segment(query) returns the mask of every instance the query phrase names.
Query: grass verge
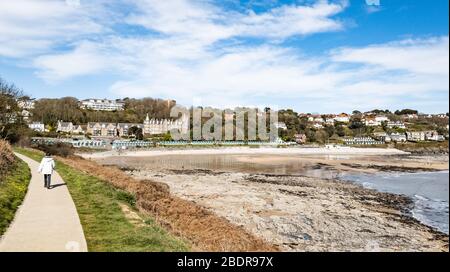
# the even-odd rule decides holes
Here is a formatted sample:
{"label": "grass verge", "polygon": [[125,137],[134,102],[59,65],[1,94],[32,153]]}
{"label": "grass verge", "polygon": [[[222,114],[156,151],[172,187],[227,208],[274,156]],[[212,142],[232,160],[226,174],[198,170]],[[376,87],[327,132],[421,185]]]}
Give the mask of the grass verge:
{"label": "grass verge", "polygon": [[[189,247],[187,243],[171,235],[159,226],[152,218],[143,215],[138,212],[135,206],[135,197],[127,192],[116,188],[96,177],[84,173],[58,161],[57,162],[57,170],[66,183],[76,206],[87,242],[89,251],[100,252],[161,252],[188,251]],[[43,154],[39,152],[28,149],[17,148],[14,150],[37,161],[42,158]]]}
{"label": "grass verge", "polygon": [[21,160],[17,158],[14,166],[8,171],[4,177],[0,177],[0,237],[6,231],[9,225],[14,218],[15,213],[22,202],[26,194],[29,182],[31,178],[31,173],[26,163]]}

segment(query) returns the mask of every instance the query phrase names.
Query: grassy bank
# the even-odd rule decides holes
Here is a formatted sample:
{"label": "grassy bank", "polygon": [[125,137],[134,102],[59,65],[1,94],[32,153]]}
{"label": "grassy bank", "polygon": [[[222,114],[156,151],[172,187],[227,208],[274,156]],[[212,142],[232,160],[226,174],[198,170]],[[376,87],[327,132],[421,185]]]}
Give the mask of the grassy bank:
{"label": "grassy bank", "polygon": [[[67,184],[68,188],[75,203],[83,228],[87,242],[89,251],[101,252],[108,251],[148,252],[173,251],[188,251],[189,247],[187,243],[169,234],[150,218],[138,213],[135,204],[135,197],[127,192],[115,188],[96,177],[84,173],[58,161],[57,164],[57,170]],[[33,159],[39,161],[43,155],[39,152],[27,149],[16,148],[16,151]]]}
{"label": "grassy bank", "polygon": [[0,176],[0,237],[5,232],[7,228],[14,218],[15,213],[22,202],[26,194],[28,186],[31,176],[30,170],[26,163],[16,158],[16,162],[14,164],[4,176]]}
{"label": "grassy bank", "polygon": [[405,151],[410,152],[413,154],[424,155],[446,154],[448,154],[449,150],[449,143],[448,141],[444,141],[442,142],[428,142],[406,143],[399,143],[395,144],[395,148]]}

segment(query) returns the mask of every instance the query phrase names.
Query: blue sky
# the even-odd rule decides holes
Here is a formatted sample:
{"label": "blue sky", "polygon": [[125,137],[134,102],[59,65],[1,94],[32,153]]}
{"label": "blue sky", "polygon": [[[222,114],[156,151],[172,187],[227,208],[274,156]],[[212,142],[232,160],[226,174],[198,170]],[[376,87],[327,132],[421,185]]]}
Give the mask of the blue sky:
{"label": "blue sky", "polygon": [[28,94],[36,98],[71,96],[86,98],[154,97],[175,99],[183,105],[199,104],[223,107],[241,105],[280,108],[292,108],[300,112],[317,112],[324,113],[381,108],[385,109],[412,108],[431,113],[448,112],[449,81],[448,0],[337,0],[333,1],[317,0],[224,0],[220,1],[204,0],[118,0],[114,1],[100,0],[17,0],[0,2],[0,77],[21,87]]}

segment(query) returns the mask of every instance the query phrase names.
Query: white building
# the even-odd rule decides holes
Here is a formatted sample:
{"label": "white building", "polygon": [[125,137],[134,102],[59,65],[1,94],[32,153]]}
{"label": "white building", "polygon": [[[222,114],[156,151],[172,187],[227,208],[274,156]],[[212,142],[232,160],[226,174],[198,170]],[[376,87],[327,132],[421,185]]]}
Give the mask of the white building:
{"label": "white building", "polygon": [[425,133],[425,139],[428,141],[444,141],[445,139],[446,138],[442,135],[440,135],[435,131],[429,131]]}
{"label": "white building", "polygon": [[407,138],[408,141],[417,142],[421,141],[425,141],[426,137],[426,133],[422,131],[418,131],[420,132],[406,132]]}
{"label": "white building", "polygon": [[176,129],[182,134],[186,134],[189,130],[190,122],[188,115],[184,115],[179,119],[175,120],[165,119],[150,119],[147,113],[147,116],[144,122],[144,134],[151,135],[165,134],[166,133]]}
{"label": "white building", "polygon": [[28,122],[32,116],[32,114],[29,110],[25,109],[24,108],[21,112],[21,115],[24,121]]}
{"label": "white building", "polygon": [[389,122],[390,120],[388,117],[384,116],[376,116],[375,118],[375,122],[376,121],[380,123],[385,122]]}
{"label": "white building", "polygon": [[287,130],[288,129],[285,123],[283,122],[279,122],[275,123],[276,130],[277,129]]}
{"label": "white building", "polygon": [[27,126],[31,129],[38,132],[44,132],[46,131],[45,126],[43,123],[38,122],[35,122],[31,123]]}
{"label": "white building", "polygon": [[338,115],[333,119],[337,122],[348,123],[350,122],[350,115],[349,115],[345,113],[342,113]]}
{"label": "white building", "polygon": [[74,129],[74,126],[72,122],[68,122],[58,121],[57,128],[56,132],[68,133],[72,133]]}
{"label": "white building", "polygon": [[124,104],[125,103],[112,100],[102,99],[89,99],[81,101],[81,108],[86,109],[88,109],[98,111],[120,111],[124,109]]}
{"label": "white building", "polygon": [[27,100],[19,100],[17,103],[20,108],[24,110],[30,110],[34,109],[35,105],[35,101],[34,99],[31,99]]}
{"label": "white building", "polygon": [[396,142],[405,142],[407,141],[407,137],[405,133],[393,133],[389,135],[391,136],[390,137],[391,141]]}
{"label": "white building", "polygon": [[317,123],[317,122],[313,124],[313,127],[317,129],[319,129],[323,128],[323,125],[321,123]]}
{"label": "white building", "polygon": [[380,126],[384,123],[382,122],[389,122],[390,120],[385,116],[367,116],[365,119],[365,125],[368,126]]}
{"label": "white building", "polygon": [[325,123],[328,125],[334,125],[335,121],[334,118],[326,118]]}
{"label": "white building", "polygon": [[395,128],[406,129],[406,127],[404,123],[400,121],[390,121],[387,123],[387,127],[393,129],[391,128]]}

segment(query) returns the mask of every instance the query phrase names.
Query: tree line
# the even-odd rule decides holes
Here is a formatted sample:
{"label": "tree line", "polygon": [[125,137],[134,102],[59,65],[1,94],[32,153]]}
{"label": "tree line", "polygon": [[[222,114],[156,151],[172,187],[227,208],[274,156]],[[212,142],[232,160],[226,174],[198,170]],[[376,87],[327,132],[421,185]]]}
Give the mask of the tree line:
{"label": "tree line", "polygon": [[137,99],[124,98],[125,106],[123,111],[97,111],[80,108],[79,99],[72,97],[64,97],[59,99],[41,99],[36,101],[34,109],[31,110],[32,115],[31,120],[39,122],[55,127],[60,120],[77,124],[84,124],[90,122],[134,123],[142,123],[148,113],[151,118],[163,119],[161,118],[169,118],[170,114],[170,109],[174,106],[176,102],[172,100],[166,100],[149,98]]}

